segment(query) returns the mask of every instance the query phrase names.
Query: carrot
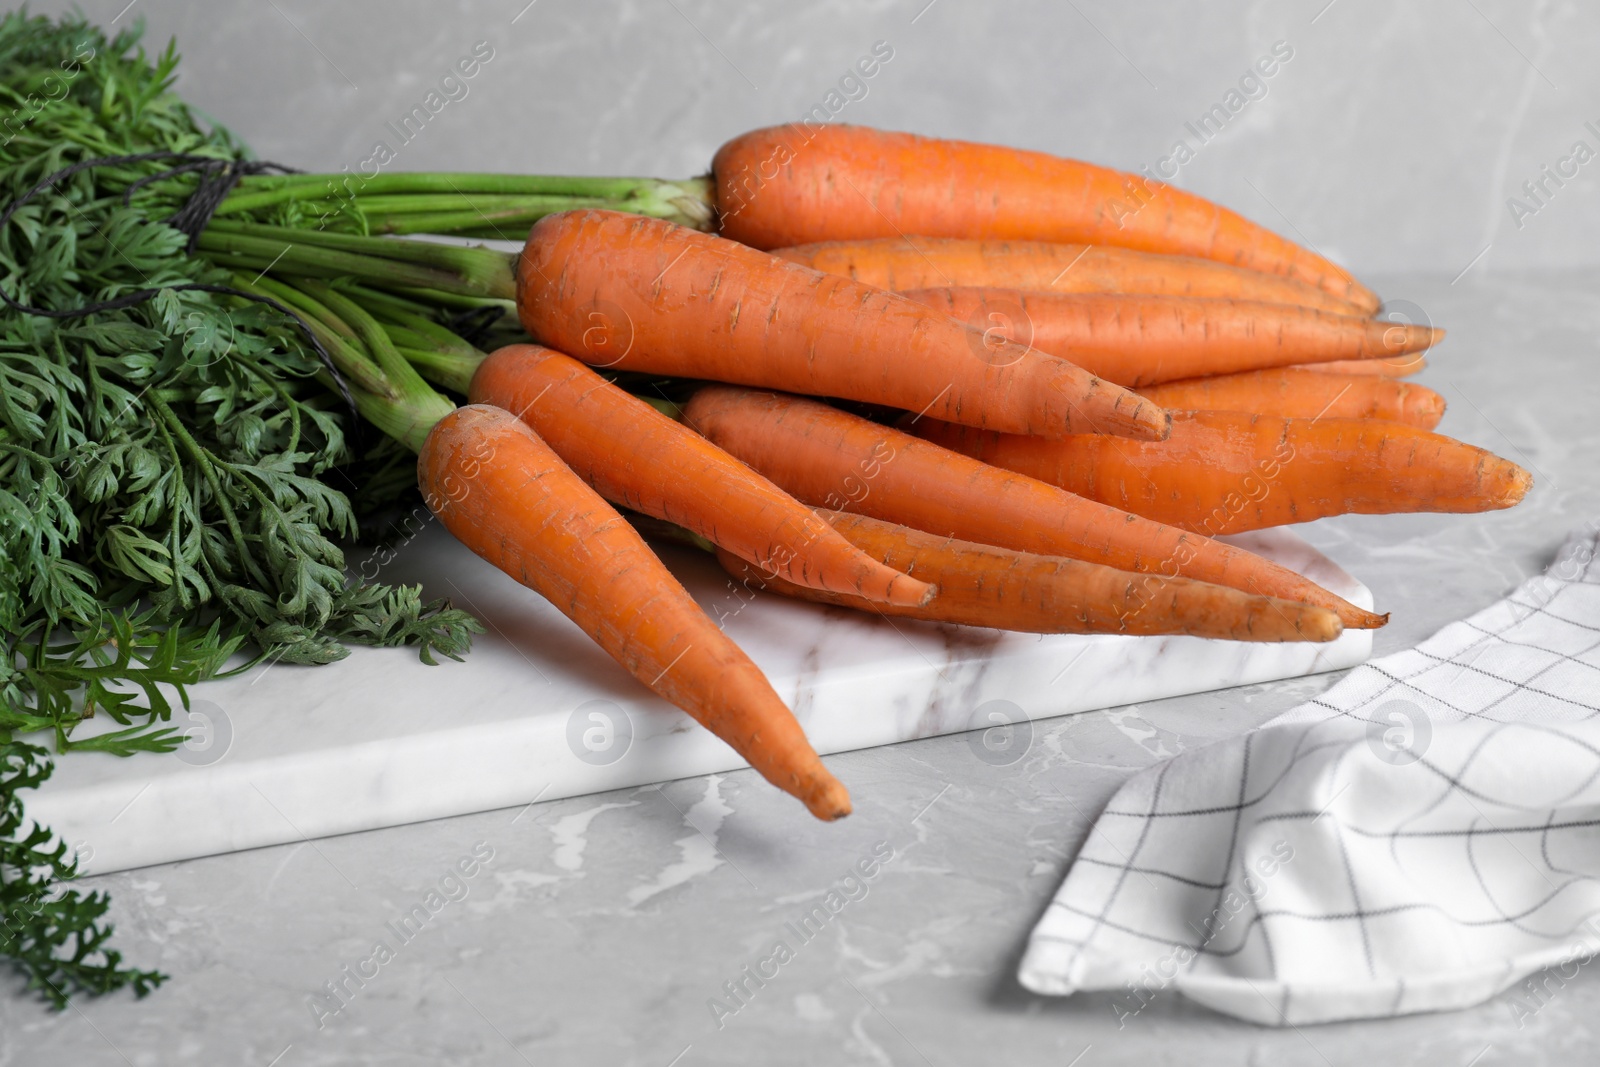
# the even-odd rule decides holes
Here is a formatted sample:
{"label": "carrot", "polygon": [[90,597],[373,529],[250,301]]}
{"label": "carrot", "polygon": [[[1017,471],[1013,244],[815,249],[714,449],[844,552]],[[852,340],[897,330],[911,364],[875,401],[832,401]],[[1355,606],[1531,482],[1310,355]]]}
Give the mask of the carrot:
{"label": "carrot", "polygon": [[764,575],[735,555],[718,548],[717,559],[731,576],[780,595],[900,617],[1034,633],[1105,633],[1135,635],[1178,634],[1246,641],[1330,641],[1343,631],[1337,616],[1324,608],[1243,593],[1233,589],[1180,578],[1157,578],[1072,559],[1026,553],[941,536],[846,512],[826,512],[826,519],[853,543],[897,569],[916,574],[936,584],[940,595],[925,605],[879,605],[855,595],[815,590]]}
{"label": "carrot", "polygon": [[846,510],[933,533],[1025,552],[1071,557],[1135,572],[1185,577],[1329,609],[1348,627],[1376,627],[1387,619],[1351,604],[1286,568],[1229,545],[1146,520],[1031,479],[992,467],[909,435],[807,399],[725,386],[706,386],[694,393],[683,412],[688,424],[804,502],[823,507]]}
{"label": "carrot", "polygon": [[1345,513],[1476,512],[1506,508],[1521,500],[1532,483],[1530,475],[1517,465],[1470,445],[1405,424],[1365,419],[1300,419],[1217,411],[1200,411],[1175,414],[1173,437],[1155,447],[1128,442],[1124,448],[1105,449],[1090,435],[1053,441],[1016,435],[997,435],[930,420],[918,421],[916,434],[971,457],[1163,523],[1212,535],[1235,533]]}
{"label": "carrot", "polygon": [[850,813],[848,792],[821,763],[798,724],[752,661],[712,622],[625,520],[569,469],[533,431],[510,414],[486,405],[471,405],[448,414],[431,430],[418,456],[419,485],[429,506],[449,531],[480,556],[546,598],[647,687],[679,707],[724,740],[772,783],[801,799],[815,816],[828,821]]}
{"label": "carrot", "polygon": [[777,248],[775,255],[812,268],[894,291],[955,286],[980,286],[1073,293],[1141,294],[1239,299],[1308,307],[1337,314],[1364,315],[1363,309],[1309,284],[1198,258],[1142,252],[1117,247],[1023,241],[985,241],[911,236],[857,241],[826,242]]}
{"label": "carrot", "polygon": [[1061,359],[992,338],[906,298],[795,265],[733,242],[654,219],[608,211],[574,211],[547,216],[533,226],[520,260],[517,304],[522,323],[537,340],[584,360],[614,368],[759,385],[887,405],[989,428],[1049,435],[1078,432],[1108,432],[1155,439],[1166,435],[1167,413]]}
{"label": "carrot", "polygon": [[824,240],[851,240],[912,234],[958,238],[1076,242],[1200,257],[1310,283],[1371,313],[1380,306],[1377,297],[1334,263],[1218,205],[1154,179],[1043,153],[836,124],[820,126],[790,124],[751,131],[721,146],[713,161],[722,234],[763,249]]}
{"label": "carrot", "polygon": [[1333,373],[1371,375],[1390,378],[1408,377],[1426,368],[1427,364],[1426,356],[1419,354],[1389,358],[1330,362],[1298,368]]}
{"label": "carrot", "polygon": [[1171,410],[1218,410],[1302,418],[1373,418],[1407,423],[1423,429],[1433,429],[1441,419],[1446,405],[1442,395],[1425,387],[1380,376],[1324,373],[1310,369],[1282,368],[1169,382],[1137,389],[1140,394]]}
{"label": "carrot", "polygon": [[858,595],[872,601],[917,605],[933,596],[933,588],[894,570],[854,546],[792,497],[688,428],[606,381],[589,367],[561,353],[535,345],[509,345],[489,355],[474,373],[468,393],[471,402],[491,404],[516,414],[536,432],[573,471],[609,502],[688,528],[768,573],[797,584]]}
{"label": "carrot", "polygon": [[978,327],[1067,359],[1109,381],[1131,387],[1180,379],[1296,364],[1389,357],[1418,351],[1436,343],[1443,331],[1424,326],[1404,325],[1269,303],[1189,297],[1057,293],[993,288],[956,287],[907,291],[905,295]]}

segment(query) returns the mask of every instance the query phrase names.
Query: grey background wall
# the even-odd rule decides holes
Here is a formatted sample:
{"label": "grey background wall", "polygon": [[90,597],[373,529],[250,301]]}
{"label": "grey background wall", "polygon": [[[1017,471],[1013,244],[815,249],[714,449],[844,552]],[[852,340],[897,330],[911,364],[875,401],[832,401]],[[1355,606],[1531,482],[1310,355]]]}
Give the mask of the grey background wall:
{"label": "grey background wall", "polygon": [[[1577,141],[1600,154],[1600,5],[1582,0],[1268,0],[1194,3],[1099,0],[857,0],[731,3],[714,0],[480,0],[337,3],[306,1],[80,0],[97,22],[146,20],[151,46],[176,34],[183,57],[181,92],[234,129],[264,157],[317,169],[356,168],[380,140],[399,150],[393,168],[685,175],[703,172],[716,145],[736,132],[842,102],[838,120],[1037,148],[1133,169],[1158,165],[1181,140],[1194,152],[1172,179],[1369,274],[1427,269],[1475,281],[1500,270],[1600,265],[1600,161],[1573,156]],[[481,41],[494,58],[403,148],[389,129]],[[843,76],[881,40],[894,52],[876,75],[829,100]],[[1203,141],[1184,125],[1229,102],[1238,108],[1218,135]],[[1274,46],[1293,53],[1268,78],[1240,81]],[[36,11],[67,11],[71,4],[44,3]],[[1522,184],[1544,180],[1535,200]]]}

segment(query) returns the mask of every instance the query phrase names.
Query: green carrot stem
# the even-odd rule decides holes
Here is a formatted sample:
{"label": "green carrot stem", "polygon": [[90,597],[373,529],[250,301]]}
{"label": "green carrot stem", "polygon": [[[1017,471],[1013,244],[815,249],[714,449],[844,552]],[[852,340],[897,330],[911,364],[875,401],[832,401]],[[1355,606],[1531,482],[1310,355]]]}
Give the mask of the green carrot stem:
{"label": "green carrot stem", "polygon": [[[315,294],[275,278],[265,277],[249,280],[235,275],[234,285],[246,291],[272,297],[295,311],[329,351],[337,370],[344,376],[359,414],[381,431],[417,452],[434,424],[456,406],[450,400],[434,391],[396,348],[376,320],[336,289],[305,282],[318,290]],[[316,378],[328,389],[337,390],[337,383],[324,370]]]}
{"label": "green carrot stem", "polygon": [[359,335],[374,360],[397,389],[399,398],[388,404],[381,430],[418,452],[428,432],[437,421],[454,409],[455,404],[431,388],[418,372],[398,350],[380,323],[354,301],[330,286],[308,281],[302,284],[310,295],[351,326]]}
{"label": "green carrot stem", "polygon": [[197,247],[219,265],[239,271],[262,272],[269,270],[282,274],[329,278],[357,277],[374,284],[409,287],[477,295],[483,295],[483,288],[457,276],[417,265],[280,240],[217,234],[208,229],[201,234]]}
{"label": "green carrot stem", "polygon": [[[465,226],[449,230],[447,235],[457,238],[483,241],[524,240],[522,235],[513,236],[512,223],[502,225],[494,225],[478,228]],[[431,233],[440,233],[434,229]]]}
{"label": "green carrot stem", "polygon": [[337,320],[328,309],[300,290],[269,277],[250,279],[235,273],[231,284],[242,290],[273,299],[299,313],[301,320],[325,348],[339,373],[360,390],[391,400],[399,400],[399,393],[369,356],[340,329],[329,324],[329,320]]}
{"label": "green carrot stem", "polygon": [[398,324],[387,316],[377,315],[385,331],[396,346],[402,349],[407,348],[426,348],[430,346],[430,339],[424,335],[405,326]]}
{"label": "green carrot stem", "polygon": [[393,292],[352,283],[344,286],[344,291],[375,315],[381,317],[404,313],[420,317],[427,317],[434,309],[431,305]]}
{"label": "green carrot stem", "polygon": [[402,334],[411,339],[408,343],[415,347],[435,348],[467,358],[482,359],[485,354],[448,328],[425,316],[390,307],[380,305],[376,307],[368,306],[374,315],[384,321],[386,330],[401,343],[397,337]]}
{"label": "green carrot stem", "polygon": [[[336,276],[387,284],[417,285],[514,300],[515,290],[512,255],[481,247],[467,247],[427,241],[401,241],[388,238],[225,221],[212,223],[202,234],[198,247],[255,255],[281,256],[277,269],[287,272],[300,265],[341,271]],[[403,270],[407,266],[427,269],[431,274],[420,275]],[[414,280],[429,277],[439,281]]]}
{"label": "green carrot stem", "polygon": [[581,196],[614,199],[640,195],[641,191],[658,186],[671,187],[679,193],[707,186],[708,178],[685,181],[611,176],[525,175],[482,172],[427,172],[391,171],[372,175],[341,173],[262,174],[245,176],[239,181],[236,194],[280,190],[297,190],[301,199],[307,198],[306,190],[316,190],[313,196],[351,197],[365,195],[432,193]]}
{"label": "green carrot stem", "polygon": [[436,289],[420,286],[395,285],[385,287],[432,305],[457,308],[468,310],[484,307],[499,307],[514,318],[516,313],[516,304],[513,298],[486,297],[446,290]]}
{"label": "green carrot stem", "polygon": [[[456,234],[468,231],[485,234],[491,239],[522,240],[526,227],[551,213],[588,208],[604,209],[616,207],[612,202],[591,198],[555,197],[486,197],[420,194],[413,196],[389,196],[365,198],[357,202],[307,201],[305,207],[318,212],[322,221],[344,214],[348,205],[358,209],[347,213],[352,224],[364,227],[367,234]],[[339,234],[339,229],[317,229],[303,232]],[[222,226],[237,225],[225,219]]]}
{"label": "green carrot stem", "polygon": [[384,374],[403,396],[428,391],[409,364],[399,353],[382,325],[356,303],[330,286],[307,279],[302,281],[300,287],[350,326],[360,338],[367,351]]}
{"label": "green carrot stem", "polygon": [[[597,198],[554,196],[510,196],[490,194],[453,193],[441,194],[418,193],[412,194],[362,195],[356,203],[367,214],[390,214],[489,211],[536,208],[562,210],[570,206],[603,205],[610,202]],[[309,207],[321,207],[322,202],[304,201]],[[327,206],[336,206],[336,202],[328,199]]]}
{"label": "green carrot stem", "polygon": [[425,173],[391,172],[369,176],[362,174],[261,175],[244,178],[219,209],[218,215],[230,216],[296,201],[328,200],[360,203],[364,197],[381,195],[468,194],[531,197],[562,197],[604,202],[596,205],[662,218],[705,231],[714,228],[714,189],[708,176],[679,181],[648,178],[514,175],[473,173]]}
{"label": "green carrot stem", "polygon": [[573,198],[524,197],[489,194],[431,193],[362,196],[359,202],[362,210],[368,213],[431,213],[443,211],[497,210],[544,202],[563,203]]}
{"label": "green carrot stem", "polygon": [[511,258],[508,254],[487,249],[420,241],[394,241],[387,238],[235,221],[212,223],[207,232],[276,240],[360,254],[384,259],[415,263],[466,275],[480,273],[493,274],[496,269],[509,266]]}
{"label": "green carrot stem", "polygon": [[427,381],[466,395],[473,375],[487,355],[460,336],[431,318],[414,310],[410,301],[360,286],[349,286],[346,290],[347,296],[357,301],[381,323],[383,330],[399,352]]}
{"label": "green carrot stem", "polygon": [[[337,335],[360,360],[369,365],[375,365],[372,354],[357,331],[328,306],[314,297],[304,284],[297,285],[288,280],[264,274],[258,284],[274,292],[290,307],[303,313],[301,317],[310,316],[309,324],[321,326]],[[381,366],[375,366],[376,372],[384,381],[386,389],[394,388]]]}
{"label": "green carrot stem", "polygon": [[[393,402],[356,389],[352,395],[358,414],[384,434],[400,442],[414,452],[419,451],[433,425],[455,406],[441,395],[438,400],[446,407],[440,412],[420,412],[406,405]],[[316,380],[330,390],[336,389],[336,384],[324,370],[315,375]]]}
{"label": "green carrot stem", "polygon": [[427,381],[462,395],[467,395],[474,374],[484,358],[482,354],[475,357],[438,349],[405,347],[397,349]]}
{"label": "green carrot stem", "polygon": [[467,211],[411,214],[366,213],[366,223],[371,232],[399,236],[418,234],[459,235],[469,233],[475,236],[496,240],[524,240],[527,228],[545,216],[561,211],[587,207],[606,207],[603,203],[568,201],[561,205],[488,211],[471,210]]}

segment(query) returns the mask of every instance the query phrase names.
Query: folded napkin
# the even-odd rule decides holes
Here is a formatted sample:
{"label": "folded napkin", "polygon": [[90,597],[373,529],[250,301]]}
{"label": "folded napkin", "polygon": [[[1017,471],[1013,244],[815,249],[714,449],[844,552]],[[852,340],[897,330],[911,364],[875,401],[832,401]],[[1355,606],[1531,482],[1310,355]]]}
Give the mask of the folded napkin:
{"label": "folded napkin", "polygon": [[1039,994],[1114,989],[1113,1009],[1123,1023],[1170,989],[1222,1012],[1267,1025],[1289,1025],[1464,1007],[1483,1001],[1532,973],[1554,966],[1568,978],[1600,950],[1600,572],[1595,525],[1570,540],[1545,574],[1524,583],[1506,600],[1444,629],[1417,647],[1358,667],[1329,691],[1246,735],[1182,754],[1131,777],[1105,808],[1029,943],[1018,977]]}

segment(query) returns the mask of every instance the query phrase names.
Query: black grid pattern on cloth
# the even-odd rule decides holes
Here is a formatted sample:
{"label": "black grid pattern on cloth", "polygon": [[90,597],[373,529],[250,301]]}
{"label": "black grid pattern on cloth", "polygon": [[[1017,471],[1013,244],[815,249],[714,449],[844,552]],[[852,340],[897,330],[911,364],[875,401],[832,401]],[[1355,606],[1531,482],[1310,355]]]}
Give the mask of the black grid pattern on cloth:
{"label": "black grid pattern on cloth", "polygon": [[[1400,1010],[1409,974],[1380,972],[1373,944],[1393,935],[1392,922],[1425,921],[1450,931],[1499,930],[1538,943],[1559,942],[1600,908],[1600,819],[1561,809],[1569,803],[1600,808],[1600,565],[1593,527],[1570,543],[1547,574],[1524,583],[1511,597],[1441,631],[1418,647],[1357,668],[1328,692],[1248,735],[1188,752],[1130,778],[1103,811],[1056,897],[1032,934],[1032,944],[1055,946],[1051,967],[1060,968],[1065,949],[1073,981],[1087,988],[1117,988],[1157,953],[1180,949],[1240,977],[1283,983],[1277,959],[1287,948],[1269,933],[1287,923],[1344,924],[1365,963],[1364,978],[1395,988],[1394,1011]],[[1342,791],[1371,778],[1340,776],[1344,766],[1366,760],[1362,745],[1390,722],[1373,714],[1397,699],[1416,705],[1436,731],[1465,723],[1474,735],[1468,744],[1424,747],[1409,768],[1404,810],[1378,829],[1340,816]],[[1300,836],[1301,848],[1323,847],[1314,855],[1329,898],[1349,905],[1312,910],[1253,904],[1216,929],[1194,923],[1195,914],[1221,915],[1224,898],[1247,887],[1246,839],[1272,823],[1311,828],[1325,819],[1336,832]],[[1452,886],[1449,908],[1427,899],[1386,903],[1384,887],[1370,892],[1353,851],[1361,841],[1386,844],[1397,871],[1407,850],[1453,848],[1471,880]],[[1559,796],[1508,797],[1504,776],[1481,788],[1471,778],[1513,733],[1528,731],[1594,761],[1587,774],[1574,762]],[[1307,787],[1323,804],[1274,810],[1286,794],[1303,796]],[[1236,960],[1256,939],[1260,972]],[[1595,895],[1576,913],[1562,903],[1586,891]]]}

